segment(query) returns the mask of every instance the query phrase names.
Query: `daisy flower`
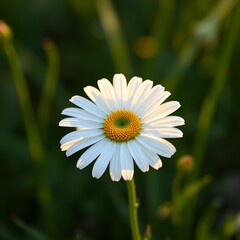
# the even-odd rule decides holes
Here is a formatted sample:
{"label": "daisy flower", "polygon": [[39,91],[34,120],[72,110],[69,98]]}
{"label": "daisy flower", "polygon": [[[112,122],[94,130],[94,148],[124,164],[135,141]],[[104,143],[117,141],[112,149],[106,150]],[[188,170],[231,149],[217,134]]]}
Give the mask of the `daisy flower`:
{"label": "daisy flower", "polygon": [[110,176],[113,181],[119,181],[122,176],[124,180],[131,180],[134,173],[134,163],[138,166],[141,171],[145,172],[149,170],[149,166],[158,169],[163,165],[160,156],[169,158],[175,153],[176,149],[166,138],[178,138],[183,136],[183,132],[174,127],[184,125],[184,119],[177,116],[168,116],[180,107],[179,101],[171,101],[163,103],[169,96],[171,92],[165,91],[163,86],[159,85],[153,86],[153,81],[147,80],[143,81],[141,77],[133,77],[128,84],[123,74],[115,74],[113,78],[113,85],[108,79],[102,79],[97,82],[99,89],[91,86],[84,87],[84,90],[90,100],[80,96],[73,96],[70,100],[76,107],[65,108],[61,114],[69,116],[61,121],[58,126],[67,127],[72,127],[76,130],[69,133],[62,138],[60,142],[62,151],[66,151],[66,156],[70,156],[75,153],[85,148],[87,148],[77,161],[77,168],[83,169],[95,160],[92,172],[92,177],[99,178],[103,175],[109,164]]}

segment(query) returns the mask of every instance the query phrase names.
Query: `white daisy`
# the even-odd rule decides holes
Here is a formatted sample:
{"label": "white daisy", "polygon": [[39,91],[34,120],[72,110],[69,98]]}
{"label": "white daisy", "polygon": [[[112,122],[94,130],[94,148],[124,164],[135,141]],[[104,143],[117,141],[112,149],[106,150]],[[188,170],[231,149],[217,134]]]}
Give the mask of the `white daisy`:
{"label": "white daisy", "polygon": [[179,101],[172,101],[163,103],[170,95],[169,91],[165,91],[163,86],[159,85],[153,86],[153,82],[149,80],[144,81],[138,77],[133,77],[128,84],[123,74],[116,74],[113,78],[113,85],[108,79],[102,79],[98,81],[99,90],[91,86],[84,87],[84,90],[90,100],[80,96],[74,96],[69,100],[78,107],[64,109],[62,114],[70,117],[61,120],[58,126],[67,127],[72,127],[78,129],[62,137],[60,142],[62,151],[66,151],[66,156],[69,156],[85,148],[88,148],[80,157],[77,162],[77,168],[83,169],[96,159],[92,172],[92,176],[99,179],[103,174],[109,165],[111,179],[118,182],[122,176],[124,180],[131,180],[134,173],[134,162],[144,172],[149,171],[149,166],[158,169],[162,166],[162,162],[159,156],[170,158],[174,154],[176,150],[174,146],[163,138],[174,138],[183,137],[183,132],[174,127],[184,125],[184,119],[177,116],[168,116],[180,107]]}

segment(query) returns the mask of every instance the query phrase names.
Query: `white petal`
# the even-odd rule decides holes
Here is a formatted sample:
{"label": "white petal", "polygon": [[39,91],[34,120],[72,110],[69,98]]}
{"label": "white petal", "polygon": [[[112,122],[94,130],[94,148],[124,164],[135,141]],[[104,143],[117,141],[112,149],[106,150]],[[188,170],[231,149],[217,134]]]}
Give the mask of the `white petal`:
{"label": "white petal", "polygon": [[162,92],[162,93],[158,100],[157,105],[158,106],[162,104],[171,94],[170,92],[166,91]]}
{"label": "white petal", "polygon": [[114,151],[115,151],[116,143],[114,143],[108,140],[106,144],[103,147],[100,155],[97,159],[94,165],[92,172],[92,176],[96,178],[100,178],[103,174],[105,171],[110,161],[113,157]]}
{"label": "white petal", "polygon": [[110,113],[110,109],[106,102],[105,102],[103,97],[101,96],[101,92],[97,89],[91,86],[88,86],[84,88],[85,93],[86,93],[91,100],[100,108],[101,108],[103,112],[104,112],[108,115]]}
{"label": "white petal", "polygon": [[130,104],[131,106],[132,99],[136,91],[141,84],[142,82],[142,78],[137,77],[133,77],[129,82],[127,88],[127,95],[128,97],[126,105],[126,109],[130,109]]}
{"label": "white petal", "polygon": [[121,174],[124,180],[131,180],[133,176],[134,173],[134,169],[133,160],[128,148],[127,143],[121,143],[120,150],[120,154],[121,160],[120,158],[121,170]]}
{"label": "white petal", "polygon": [[169,115],[175,111],[179,108],[180,108],[181,105],[180,104],[178,101],[169,101],[171,102],[167,102],[163,104],[159,107],[159,111],[161,111],[161,116],[164,117]]}
{"label": "white petal", "polygon": [[121,160],[120,151],[120,146],[121,145],[117,144],[114,155],[113,154],[113,158],[110,162],[110,166],[109,168],[110,172],[110,176],[113,181],[119,181],[121,178],[121,171],[120,158]]}
{"label": "white petal", "polygon": [[89,113],[82,109],[76,108],[67,108],[63,110],[61,114],[72,117],[78,118],[80,119],[93,121],[98,122],[103,122],[103,119],[95,115],[93,115]]}
{"label": "white petal", "polygon": [[116,96],[116,100],[117,108],[120,109],[126,108],[125,107],[126,103],[127,89],[127,82],[125,76],[122,74],[115,74],[113,78],[113,85],[115,92]]}
{"label": "white petal", "polygon": [[61,144],[61,151],[66,151],[67,150],[73,145],[82,139],[82,137],[75,139],[67,142],[63,144]]}
{"label": "white petal", "polygon": [[158,169],[162,167],[162,162],[160,158],[157,154],[146,149],[145,152],[146,156],[148,159],[150,166],[157,170]]}
{"label": "white petal", "polygon": [[113,87],[109,80],[105,79],[100,79],[102,80],[98,80],[98,86],[102,94],[102,95],[107,102],[112,112],[113,111],[116,109],[116,105],[115,92]]}
{"label": "white petal", "polygon": [[84,128],[89,128],[93,129],[102,128],[103,126],[103,124],[98,122],[89,121],[75,118],[66,118],[64,119],[59,122],[59,126],[65,127],[69,127]]}
{"label": "white petal", "polygon": [[169,142],[164,139],[151,136],[152,135],[141,134],[136,137],[136,140],[148,149],[160,155],[168,158],[172,156],[176,151],[175,147]]}
{"label": "white petal", "polygon": [[148,114],[148,116],[143,117],[142,120],[143,121],[147,123],[153,121],[154,121],[167,116],[174,112],[175,111],[180,107],[180,103],[176,101],[169,101],[171,102],[167,102],[161,105],[157,108],[150,114]]}
{"label": "white petal", "polygon": [[154,120],[149,123],[143,124],[143,128],[152,128],[167,127],[171,127],[184,125],[185,123],[184,119],[180,117],[176,116],[168,116],[161,119],[155,120]]}
{"label": "white petal", "polygon": [[130,153],[132,156],[137,165],[141,170],[143,172],[145,172],[149,170],[149,166],[148,161],[144,153],[142,145],[137,142],[138,141],[133,140],[132,141],[128,141],[128,146]]}
{"label": "white petal", "polygon": [[88,112],[94,115],[96,115],[102,118],[104,118],[106,117],[106,113],[105,113],[98,107],[92,102],[89,100],[83,97],[79,96],[74,96],[70,99],[70,103],[71,102],[76,105]]}
{"label": "white petal", "polygon": [[79,130],[71,132],[64,136],[60,141],[61,144],[63,144],[70,141],[83,137],[86,138],[86,137],[88,138],[97,136],[104,133],[102,129],[82,129],[84,130]]}
{"label": "white petal", "polygon": [[149,80],[145,80],[136,90],[136,91],[133,96],[132,101],[130,105],[130,110],[131,108],[134,112],[134,107],[142,102],[142,99],[144,99],[145,94],[149,92],[148,91],[152,88],[153,82]]}
{"label": "white petal", "polygon": [[150,135],[163,138],[179,138],[183,136],[183,135],[182,131],[176,128],[170,127],[171,128],[165,127],[161,127],[163,128],[144,129],[143,128],[142,133],[149,135]]}
{"label": "white petal", "polygon": [[160,104],[168,98],[171,94],[171,93],[167,91],[162,91],[164,92],[159,93],[161,94],[155,95],[157,97],[153,99],[141,112],[140,118],[141,117],[143,117],[151,113],[160,106]]}
{"label": "white petal", "polygon": [[152,167],[157,170],[162,167],[162,162],[160,158],[159,159],[155,164],[151,164],[150,162],[151,166]]}
{"label": "white petal", "polygon": [[105,138],[96,143],[90,147],[81,155],[76,164],[77,168],[82,169],[86,167],[87,166],[99,156],[102,151],[103,147],[104,147],[108,140]]}
{"label": "white petal", "polygon": [[141,98],[141,103],[136,104],[133,109],[133,111],[137,113],[140,117],[141,116],[143,111],[145,112],[147,109],[151,108],[152,103],[153,105],[156,104],[157,101],[159,97],[162,93],[164,91],[164,87],[160,85],[156,85],[146,93],[142,99]]}
{"label": "white petal", "polygon": [[86,138],[82,139],[70,147],[66,152],[66,156],[69,156],[84,148],[89,146],[99,141],[104,138],[106,137],[104,135],[100,135],[95,137],[90,138]]}

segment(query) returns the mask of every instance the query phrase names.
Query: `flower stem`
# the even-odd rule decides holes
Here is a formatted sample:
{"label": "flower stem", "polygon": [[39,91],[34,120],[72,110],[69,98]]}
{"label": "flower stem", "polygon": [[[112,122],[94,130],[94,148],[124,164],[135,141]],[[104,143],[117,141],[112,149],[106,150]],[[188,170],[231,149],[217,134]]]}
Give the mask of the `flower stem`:
{"label": "flower stem", "polygon": [[129,213],[130,221],[132,236],[133,240],[141,240],[141,236],[139,228],[138,217],[138,215],[137,210],[139,206],[139,203],[136,196],[136,190],[135,186],[134,177],[132,180],[128,181],[127,182],[128,193],[129,203]]}
{"label": "flower stem", "polygon": [[52,101],[53,101],[58,81],[59,67],[59,55],[58,50],[54,42],[50,39],[46,39],[43,45],[45,52],[47,56],[48,63],[47,65],[48,67],[46,76],[45,83],[40,101],[38,109],[38,112],[39,122],[43,140],[46,140],[48,123],[50,118],[51,112]]}
{"label": "flower stem", "polygon": [[130,58],[130,55],[126,39],[122,31],[121,24],[115,9],[112,3],[112,1],[108,0],[96,0],[94,1],[96,8],[96,10],[99,15],[99,17],[107,42],[109,46],[110,51],[112,55],[113,62],[118,73],[123,71],[128,75],[132,75],[133,70]]}

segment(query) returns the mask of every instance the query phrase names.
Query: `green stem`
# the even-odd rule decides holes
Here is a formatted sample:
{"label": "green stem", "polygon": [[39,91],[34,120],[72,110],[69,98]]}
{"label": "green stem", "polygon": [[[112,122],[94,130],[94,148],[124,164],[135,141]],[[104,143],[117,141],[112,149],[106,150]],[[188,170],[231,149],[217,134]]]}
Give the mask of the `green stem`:
{"label": "green stem", "polygon": [[44,49],[46,53],[48,62],[48,66],[45,84],[40,101],[38,111],[40,127],[41,127],[42,136],[44,140],[46,139],[48,122],[51,114],[51,108],[53,99],[56,89],[58,81],[59,67],[59,56],[57,48],[54,43],[51,39],[46,39],[43,45]]}
{"label": "green stem", "polygon": [[116,12],[112,3],[112,1],[108,0],[95,0],[94,3],[95,3],[97,12],[98,12],[100,21],[110,50],[115,67],[116,71],[119,72],[124,72],[126,76],[131,76],[133,71],[132,70],[132,66],[128,47],[127,42],[122,31],[121,24],[118,17]]}
{"label": "green stem", "polygon": [[179,213],[179,211],[176,211],[178,198],[179,194],[181,194],[180,188],[184,175],[184,171],[180,170],[178,170],[173,181],[172,194],[172,204],[173,209],[172,214],[172,219],[173,223],[174,223],[178,224],[176,223],[180,222],[181,217]]}
{"label": "green stem", "polygon": [[44,152],[37,125],[36,120],[34,117],[33,105],[32,107],[30,96],[26,82],[23,76],[22,71],[15,48],[10,40],[6,40],[3,42],[3,46],[8,59],[15,84],[16,89],[18,96],[23,116],[26,131],[29,145],[30,152],[33,160],[36,164],[41,165],[43,161]]}
{"label": "green stem", "polygon": [[[145,76],[152,77],[157,79],[158,70],[161,64],[161,60],[159,60],[163,58],[160,56],[164,56],[164,52],[167,48],[167,44],[169,43],[169,40],[173,24],[174,24],[174,17],[176,9],[176,1],[174,0],[160,0],[162,1],[158,1],[158,5],[155,18],[150,35],[151,36],[156,40],[157,44],[157,49],[156,54],[149,58],[148,58],[146,62],[145,60],[142,69],[143,76]],[[151,176],[151,178],[156,178],[152,176]]]}
{"label": "green stem", "polygon": [[136,196],[136,190],[134,181],[134,177],[132,180],[128,181],[127,182],[128,194],[129,202],[129,206],[130,222],[132,234],[133,240],[141,240],[141,236],[139,228],[138,217],[137,208],[138,210],[139,204],[139,203]]}

